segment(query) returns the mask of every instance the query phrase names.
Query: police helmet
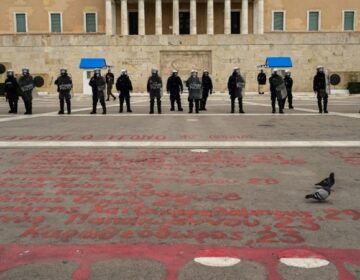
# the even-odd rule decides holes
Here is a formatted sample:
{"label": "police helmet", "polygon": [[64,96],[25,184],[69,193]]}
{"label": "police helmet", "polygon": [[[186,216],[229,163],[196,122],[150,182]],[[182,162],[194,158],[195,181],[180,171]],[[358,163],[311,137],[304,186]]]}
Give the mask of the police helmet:
{"label": "police helmet", "polygon": [[60,69],[60,74],[62,75],[67,74],[67,68],[63,67]]}
{"label": "police helmet", "polygon": [[152,75],[153,74],[157,74],[158,72],[158,70],[154,68],[151,70]]}
{"label": "police helmet", "polygon": [[14,71],[12,70],[8,70],[7,72],[7,76],[14,76]]}
{"label": "police helmet", "polygon": [[101,69],[95,69],[94,72],[95,75],[100,75],[101,73]]}
{"label": "police helmet", "polygon": [[22,74],[25,75],[29,74],[29,68],[26,67],[22,69]]}

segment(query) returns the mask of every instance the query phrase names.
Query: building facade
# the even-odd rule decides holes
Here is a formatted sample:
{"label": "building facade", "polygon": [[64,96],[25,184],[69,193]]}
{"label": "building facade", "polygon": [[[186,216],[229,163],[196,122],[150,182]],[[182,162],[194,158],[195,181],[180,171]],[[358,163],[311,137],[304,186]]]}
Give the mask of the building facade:
{"label": "building facade", "polygon": [[[82,78],[78,65],[81,57],[104,57],[115,69],[128,68],[134,79],[135,89],[144,92],[146,78],[151,68],[155,67],[160,69],[164,79],[173,67],[178,69],[182,75],[187,75],[189,70],[194,68],[200,71],[204,68],[211,70],[218,91],[225,90],[227,77],[234,66],[240,66],[247,77],[248,90],[256,90],[256,66],[263,63],[267,56],[291,56],[294,61],[294,78],[308,82],[312,79],[308,71],[304,74],[303,69],[312,69],[318,64],[324,64],[334,72],[343,73],[343,87],[348,79],[356,79],[359,72],[360,35],[360,0],[354,0],[193,0],[48,0],[0,0],[0,62],[18,71],[25,65],[46,76],[49,89],[52,80],[60,66],[67,66],[79,81],[75,83],[76,91],[82,91]],[[297,90],[308,91],[312,87],[304,83],[295,85]]]}

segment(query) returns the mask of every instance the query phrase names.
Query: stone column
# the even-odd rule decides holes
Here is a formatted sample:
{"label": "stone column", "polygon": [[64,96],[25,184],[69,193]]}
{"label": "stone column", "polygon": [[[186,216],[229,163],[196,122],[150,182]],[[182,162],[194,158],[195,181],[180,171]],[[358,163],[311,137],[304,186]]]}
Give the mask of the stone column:
{"label": "stone column", "polygon": [[197,14],[196,7],[196,0],[190,0],[190,34],[194,35],[197,34],[197,19],[196,12]]}
{"label": "stone column", "polygon": [[242,0],[241,20],[241,34],[248,34],[248,0]]}
{"label": "stone column", "polygon": [[178,35],[179,33],[179,0],[173,0],[172,5],[173,3],[173,19],[172,28],[172,32],[174,35]]}
{"label": "stone column", "polygon": [[124,35],[128,35],[129,31],[128,24],[128,13],[127,4],[127,0],[121,0],[121,34]]}
{"label": "stone column", "polygon": [[138,0],[138,19],[139,31],[139,35],[145,35],[145,11],[144,0]]}
{"label": "stone column", "polygon": [[264,34],[264,0],[258,0],[257,7],[258,22],[257,24],[258,34]]}
{"label": "stone column", "polygon": [[106,35],[113,35],[115,34],[114,25],[114,21],[116,20],[114,16],[113,10],[114,6],[113,0],[106,0],[105,5],[106,23]]}
{"label": "stone column", "polygon": [[155,6],[156,6],[155,9],[155,34],[158,35],[162,35],[162,0],[154,0],[156,1]]}
{"label": "stone column", "polygon": [[231,34],[231,0],[225,0],[224,3],[224,34]]}
{"label": "stone column", "polygon": [[213,0],[207,0],[207,34],[209,35],[213,35],[214,33],[214,15]]}
{"label": "stone column", "polygon": [[254,0],[253,5],[253,32],[254,34],[258,34],[258,0]]}

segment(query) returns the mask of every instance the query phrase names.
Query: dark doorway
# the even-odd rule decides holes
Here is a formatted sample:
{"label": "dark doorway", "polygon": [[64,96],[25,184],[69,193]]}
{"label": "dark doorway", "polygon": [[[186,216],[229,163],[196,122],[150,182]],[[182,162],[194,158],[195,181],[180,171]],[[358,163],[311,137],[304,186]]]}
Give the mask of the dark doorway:
{"label": "dark doorway", "polygon": [[190,12],[188,11],[181,11],[179,14],[179,34],[190,34]]}
{"label": "dark doorway", "polygon": [[129,12],[128,16],[129,18],[129,34],[132,35],[138,35],[138,12]]}
{"label": "dark doorway", "polygon": [[232,11],[231,14],[231,34],[240,34],[240,11]]}

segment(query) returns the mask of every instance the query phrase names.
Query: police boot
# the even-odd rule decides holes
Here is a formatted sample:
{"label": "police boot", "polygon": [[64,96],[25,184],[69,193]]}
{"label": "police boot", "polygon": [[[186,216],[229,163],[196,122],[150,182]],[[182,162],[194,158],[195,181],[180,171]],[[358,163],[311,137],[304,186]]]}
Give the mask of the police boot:
{"label": "police boot", "polygon": [[59,110],[58,114],[64,114],[64,100],[62,99],[60,99],[60,112]]}
{"label": "police boot", "polygon": [[149,114],[154,114],[154,103],[155,103],[153,99],[150,101],[150,110]]}
{"label": "police boot", "polygon": [[242,98],[240,98],[239,103],[239,113],[244,114],[245,113],[243,109],[243,102]]}
{"label": "police boot", "polygon": [[126,100],[127,111],[128,113],[132,113],[132,111],[130,107],[130,100],[128,97]]}
{"label": "police boot", "polygon": [[233,99],[231,99],[231,113],[234,113],[235,111],[235,100]]}
{"label": "police boot", "polygon": [[318,105],[319,113],[321,114],[323,112],[321,99],[318,99]]}
{"label": "police boot", "polygon": [[195,103],[195,112],[198,114],[199,113],[200,101],[201,100],[196,100]]}
{"label": "police boot", "polygon": [[96,104],[93,104],[93,109],[91,113],[89,114],[96,114],[96,109],[97,111]]}
{"label": "police boot", "polygon": [[12,100],[9,99],[8,101],[10,109],[8,112],[10,115],[10,113],[14,113],[14,108]]}
{"label": "police boot", "polygon": [[201,110],[202,110],[206,111],[207,110],[206,107],[207,100],[205,97],[202,101],[202,103]]}
{"label": "police boot", "polygon": [[17,114],[18,108],[18,102],[19,101],[15,100],[13,106],[13,113],[16,114]]}
{"label": "police boot", "polygon": [[161,104],[161,99],[160,101],[158,98],[157,103],[158,114],[161,114],[162,113]]}
{"label": "police boot", "polygon": [[291,97],[289,97],[288,101],[289,105],[289,109],[294,109],[293,105],[292,104],[293,98]]}
{"label": "police boot", "polygon": [[120,104],[119,113],[123,113],[123,100],[120,100]]}
{"label": "police boot", "polygon": [[189,101],[189,113],[193,113],[193,101]]}
{"label": "police boot", "polygon": [[182,105],[181,104],[181,100],[179,99],[177,104],[178,106],[178,111],[183,111]]}
{"label": "police boot", "polygon": [[69,100],[66,102],[67,106],[67,113],[70,114],[71,114],[71,101]]}
{"label": "police boot", "polygon": [[279,112],[281,114],[283,114],[284,113],[283,108],[283,100],[278,100]]}
{"label": "police boot", "polygon": [[328,113],[327,107],[328,103],[328,99],[326,98],[324,98],[324,113],[328,114],[326,113]]}
{"label": "police boot", "polygon": [[271,102],[272,108],[272,112],[273,114],[276,113],[275,100],[272,99]]}

